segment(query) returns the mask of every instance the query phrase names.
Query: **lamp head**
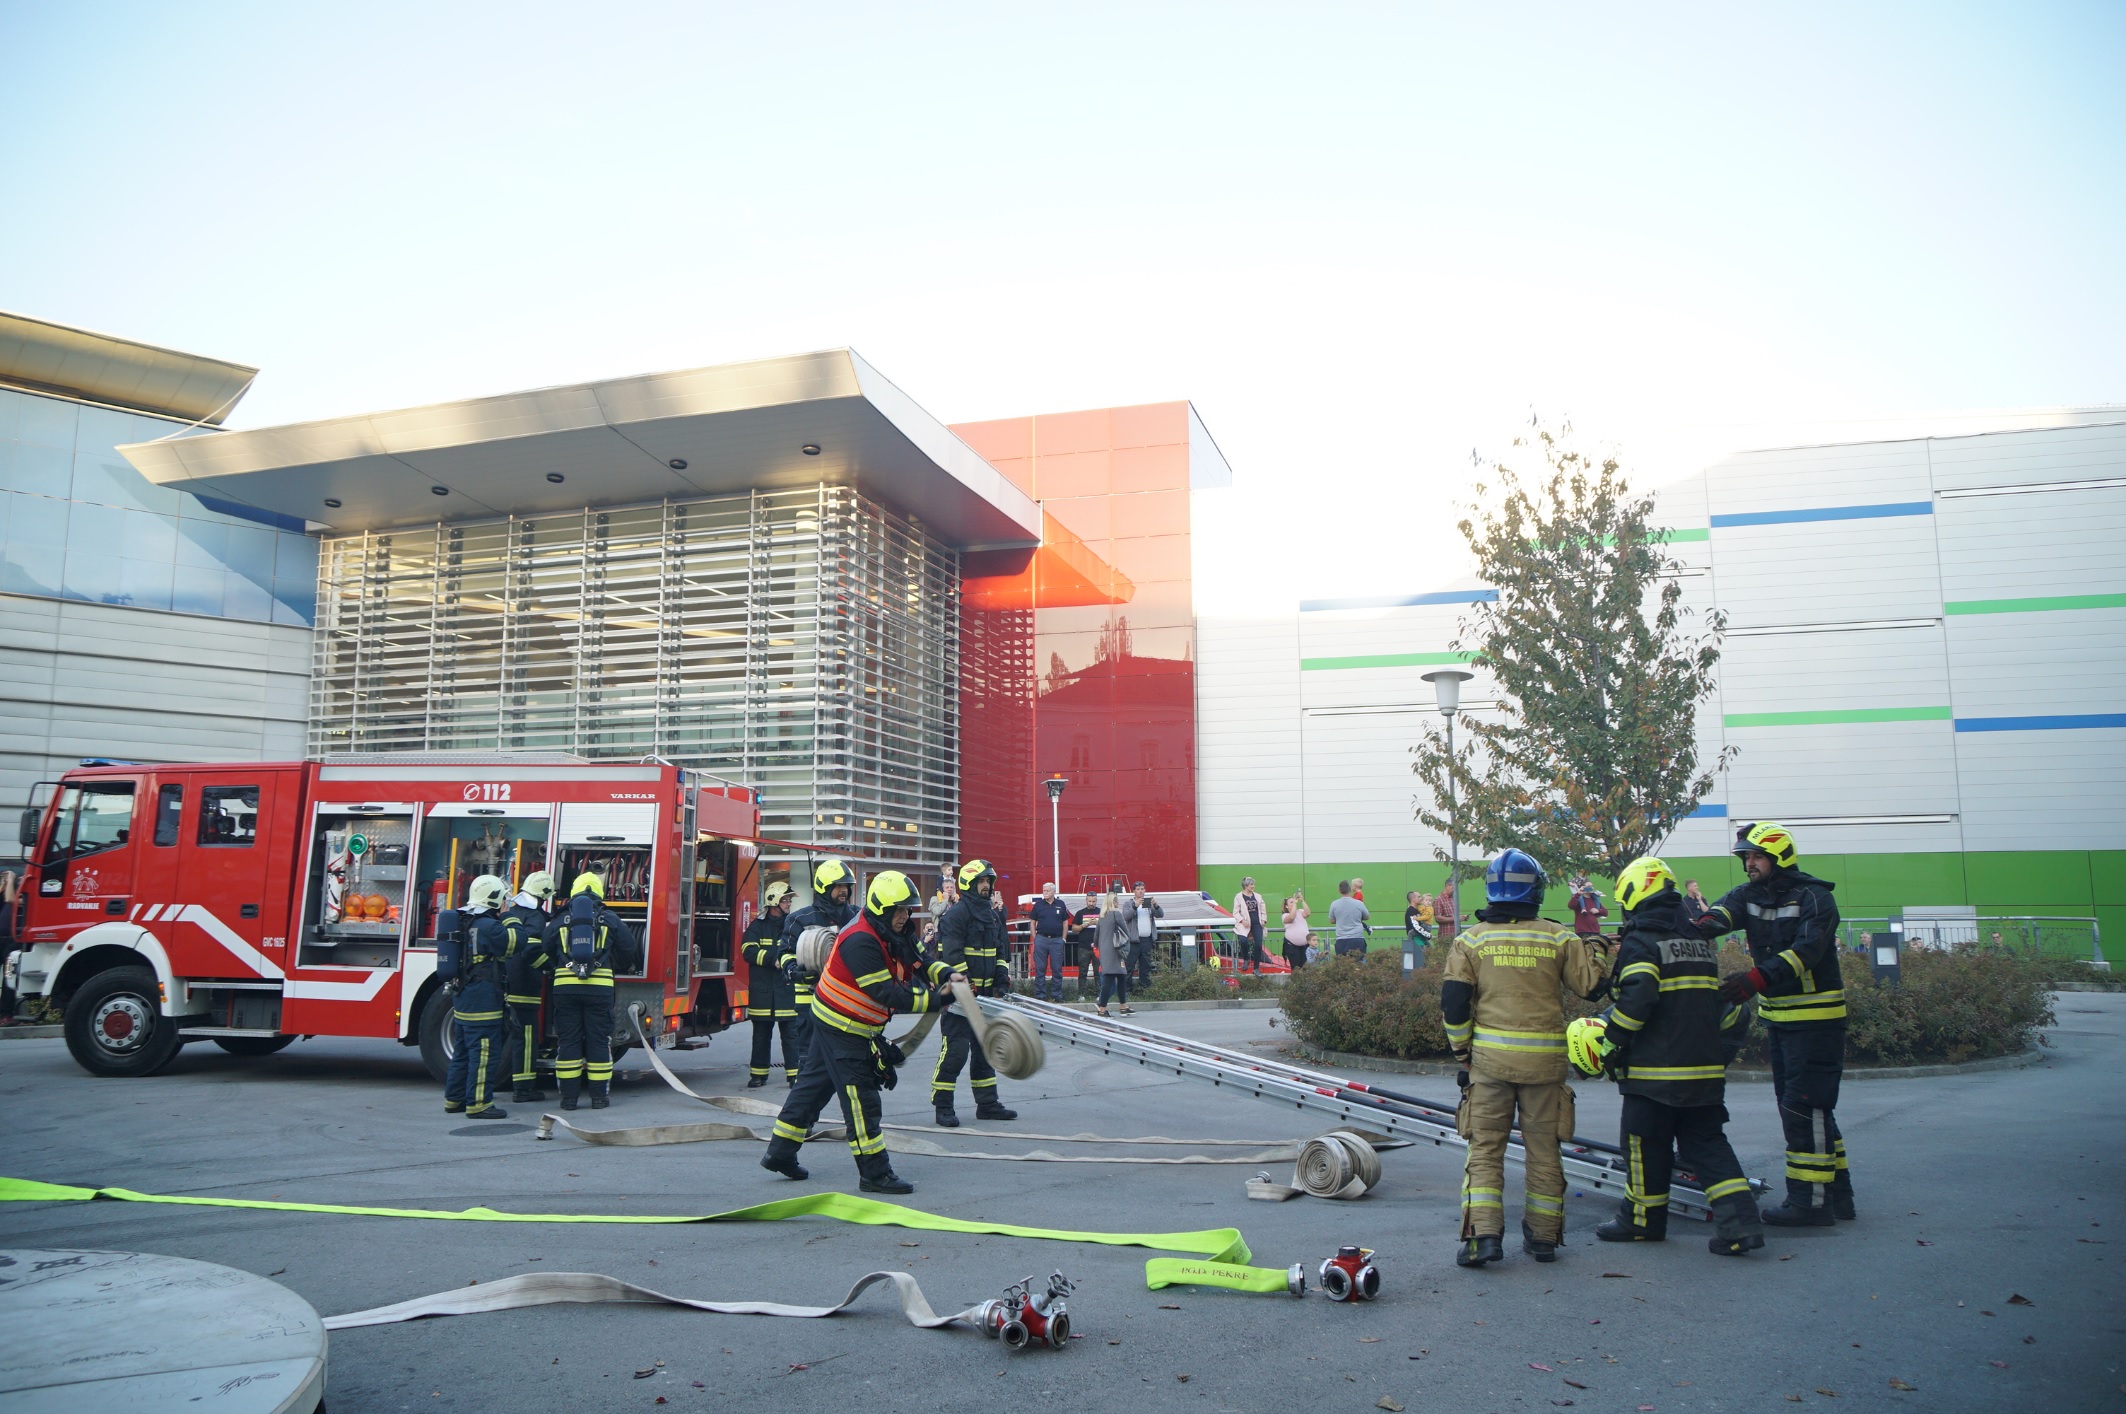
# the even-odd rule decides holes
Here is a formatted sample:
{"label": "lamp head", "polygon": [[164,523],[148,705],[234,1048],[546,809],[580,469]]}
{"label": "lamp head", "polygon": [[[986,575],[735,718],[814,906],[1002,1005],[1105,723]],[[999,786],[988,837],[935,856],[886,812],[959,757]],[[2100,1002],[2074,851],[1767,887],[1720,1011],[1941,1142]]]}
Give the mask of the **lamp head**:
{"label": "lamp head", "polygon": [[1439,712],[1450,717],[1458,713],[1461,684],[1472,679],[1475,674],[1461,669],[1441,669],[1423,675],[1422,680],[1434,685]]}
{"label": "lamp head", "polygon": [[1052,803],[1059,802],[1063,795],[1069,779],[1062,775],[1053,775],[1043,782],[1049,798]]}

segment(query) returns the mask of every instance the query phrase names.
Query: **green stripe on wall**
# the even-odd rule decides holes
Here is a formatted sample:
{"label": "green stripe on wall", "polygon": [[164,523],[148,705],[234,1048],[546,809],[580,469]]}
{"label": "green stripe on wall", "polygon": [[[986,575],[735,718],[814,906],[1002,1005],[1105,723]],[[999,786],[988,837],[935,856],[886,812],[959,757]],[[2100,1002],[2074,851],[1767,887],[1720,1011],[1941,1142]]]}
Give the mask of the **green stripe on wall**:
{"label": "green stripe on wall", "polygon": [[1301,671],[1314,671],[1394,667],[1459,665],[1474,661],[1478,655],[1465,652],[1437,652],[1306,658],[1301,661]]}
{"label": "green stripe on wall", "polygon": [[2126,593],[2081,595],[1950,602],[1944,604],[1944,614],[1951,616],[2075,610],[2126,607]]}
{"label": "green stripe on wall", "polygon": [[1723,723],[1729,727],[1812,725],[1922,721],[1948,721],[1952,719],[1952,709],[1947,706],[1920,706],[1914,707],[1871,708],[1784,712],[1732,713],[1723,715]]}

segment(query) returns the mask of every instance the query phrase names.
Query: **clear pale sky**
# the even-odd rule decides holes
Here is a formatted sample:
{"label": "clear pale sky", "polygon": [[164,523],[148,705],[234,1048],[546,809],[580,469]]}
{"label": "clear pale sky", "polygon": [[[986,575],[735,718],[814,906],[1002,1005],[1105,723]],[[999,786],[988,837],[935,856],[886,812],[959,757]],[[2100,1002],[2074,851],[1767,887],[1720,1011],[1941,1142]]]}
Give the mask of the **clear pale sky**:
{"label": "clear pale sky", "polygon": [[1058,6],[0,4],[0,306],[262,367],[232,425],[253,426],[848,343],[945,421],[1190,397],[1237,471],[1198,525],[1230,550],[1199,570],[1199,609],[1436,583],[1476,449],[1500,450],[1532,410],[1569,417],[1656,483],[1733,446],[1775,444],[1803,423],[1863,435],[1898,415],[2126,400],[2126,4]]}

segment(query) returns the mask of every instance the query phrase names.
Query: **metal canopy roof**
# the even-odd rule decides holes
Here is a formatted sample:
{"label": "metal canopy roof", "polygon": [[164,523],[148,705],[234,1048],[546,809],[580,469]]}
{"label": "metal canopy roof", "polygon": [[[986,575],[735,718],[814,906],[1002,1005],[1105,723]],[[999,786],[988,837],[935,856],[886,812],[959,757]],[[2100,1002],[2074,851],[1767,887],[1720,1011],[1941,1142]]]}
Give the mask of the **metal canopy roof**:
{"label": "metal canopy roof", "polygon": [[151,481],[302,519],[343,534],[510,514],[530,515],[829,482],[853,486],[860,494],[919,519],[930,534],[961,549],[1034,545],[1041,539],[1037,504],[849,349],[736,364],[582,384],[353,417],[123,446],[119,450]]}
{"label": "metal canopy roof", "polygon": [[249,387],[257,372],[255,368],[157,347],[0,310],[0,384],[169,417],[218,425]]}

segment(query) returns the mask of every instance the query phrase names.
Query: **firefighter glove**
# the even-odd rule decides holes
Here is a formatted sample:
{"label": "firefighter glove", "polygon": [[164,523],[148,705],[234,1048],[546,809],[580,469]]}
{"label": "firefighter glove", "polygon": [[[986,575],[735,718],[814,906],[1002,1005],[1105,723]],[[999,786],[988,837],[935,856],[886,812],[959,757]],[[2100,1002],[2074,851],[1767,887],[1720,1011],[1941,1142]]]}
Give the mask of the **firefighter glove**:
{"label": "firefighter glove", "polygon": [[1457,1070],[1456,1079],[1458,1090],[1466,1091],[1470,1084],[1470,1072],[1468,1066],[1464,1065]]}
{"label": "firefighter glove", "polygon": [[1752,968],[1745,971],[1739,971],[1728,975],[1721,983],[1720,994],[1728,1002],[1741,1003],[1762,992],[1765,986],[1765,980],[1760,969]]}
{"label": "firefighter glove", "polygon": [[787,957],[781,963],[780,970],[785,981],[794,985],[802,975],[802,970],[794,957]]}

